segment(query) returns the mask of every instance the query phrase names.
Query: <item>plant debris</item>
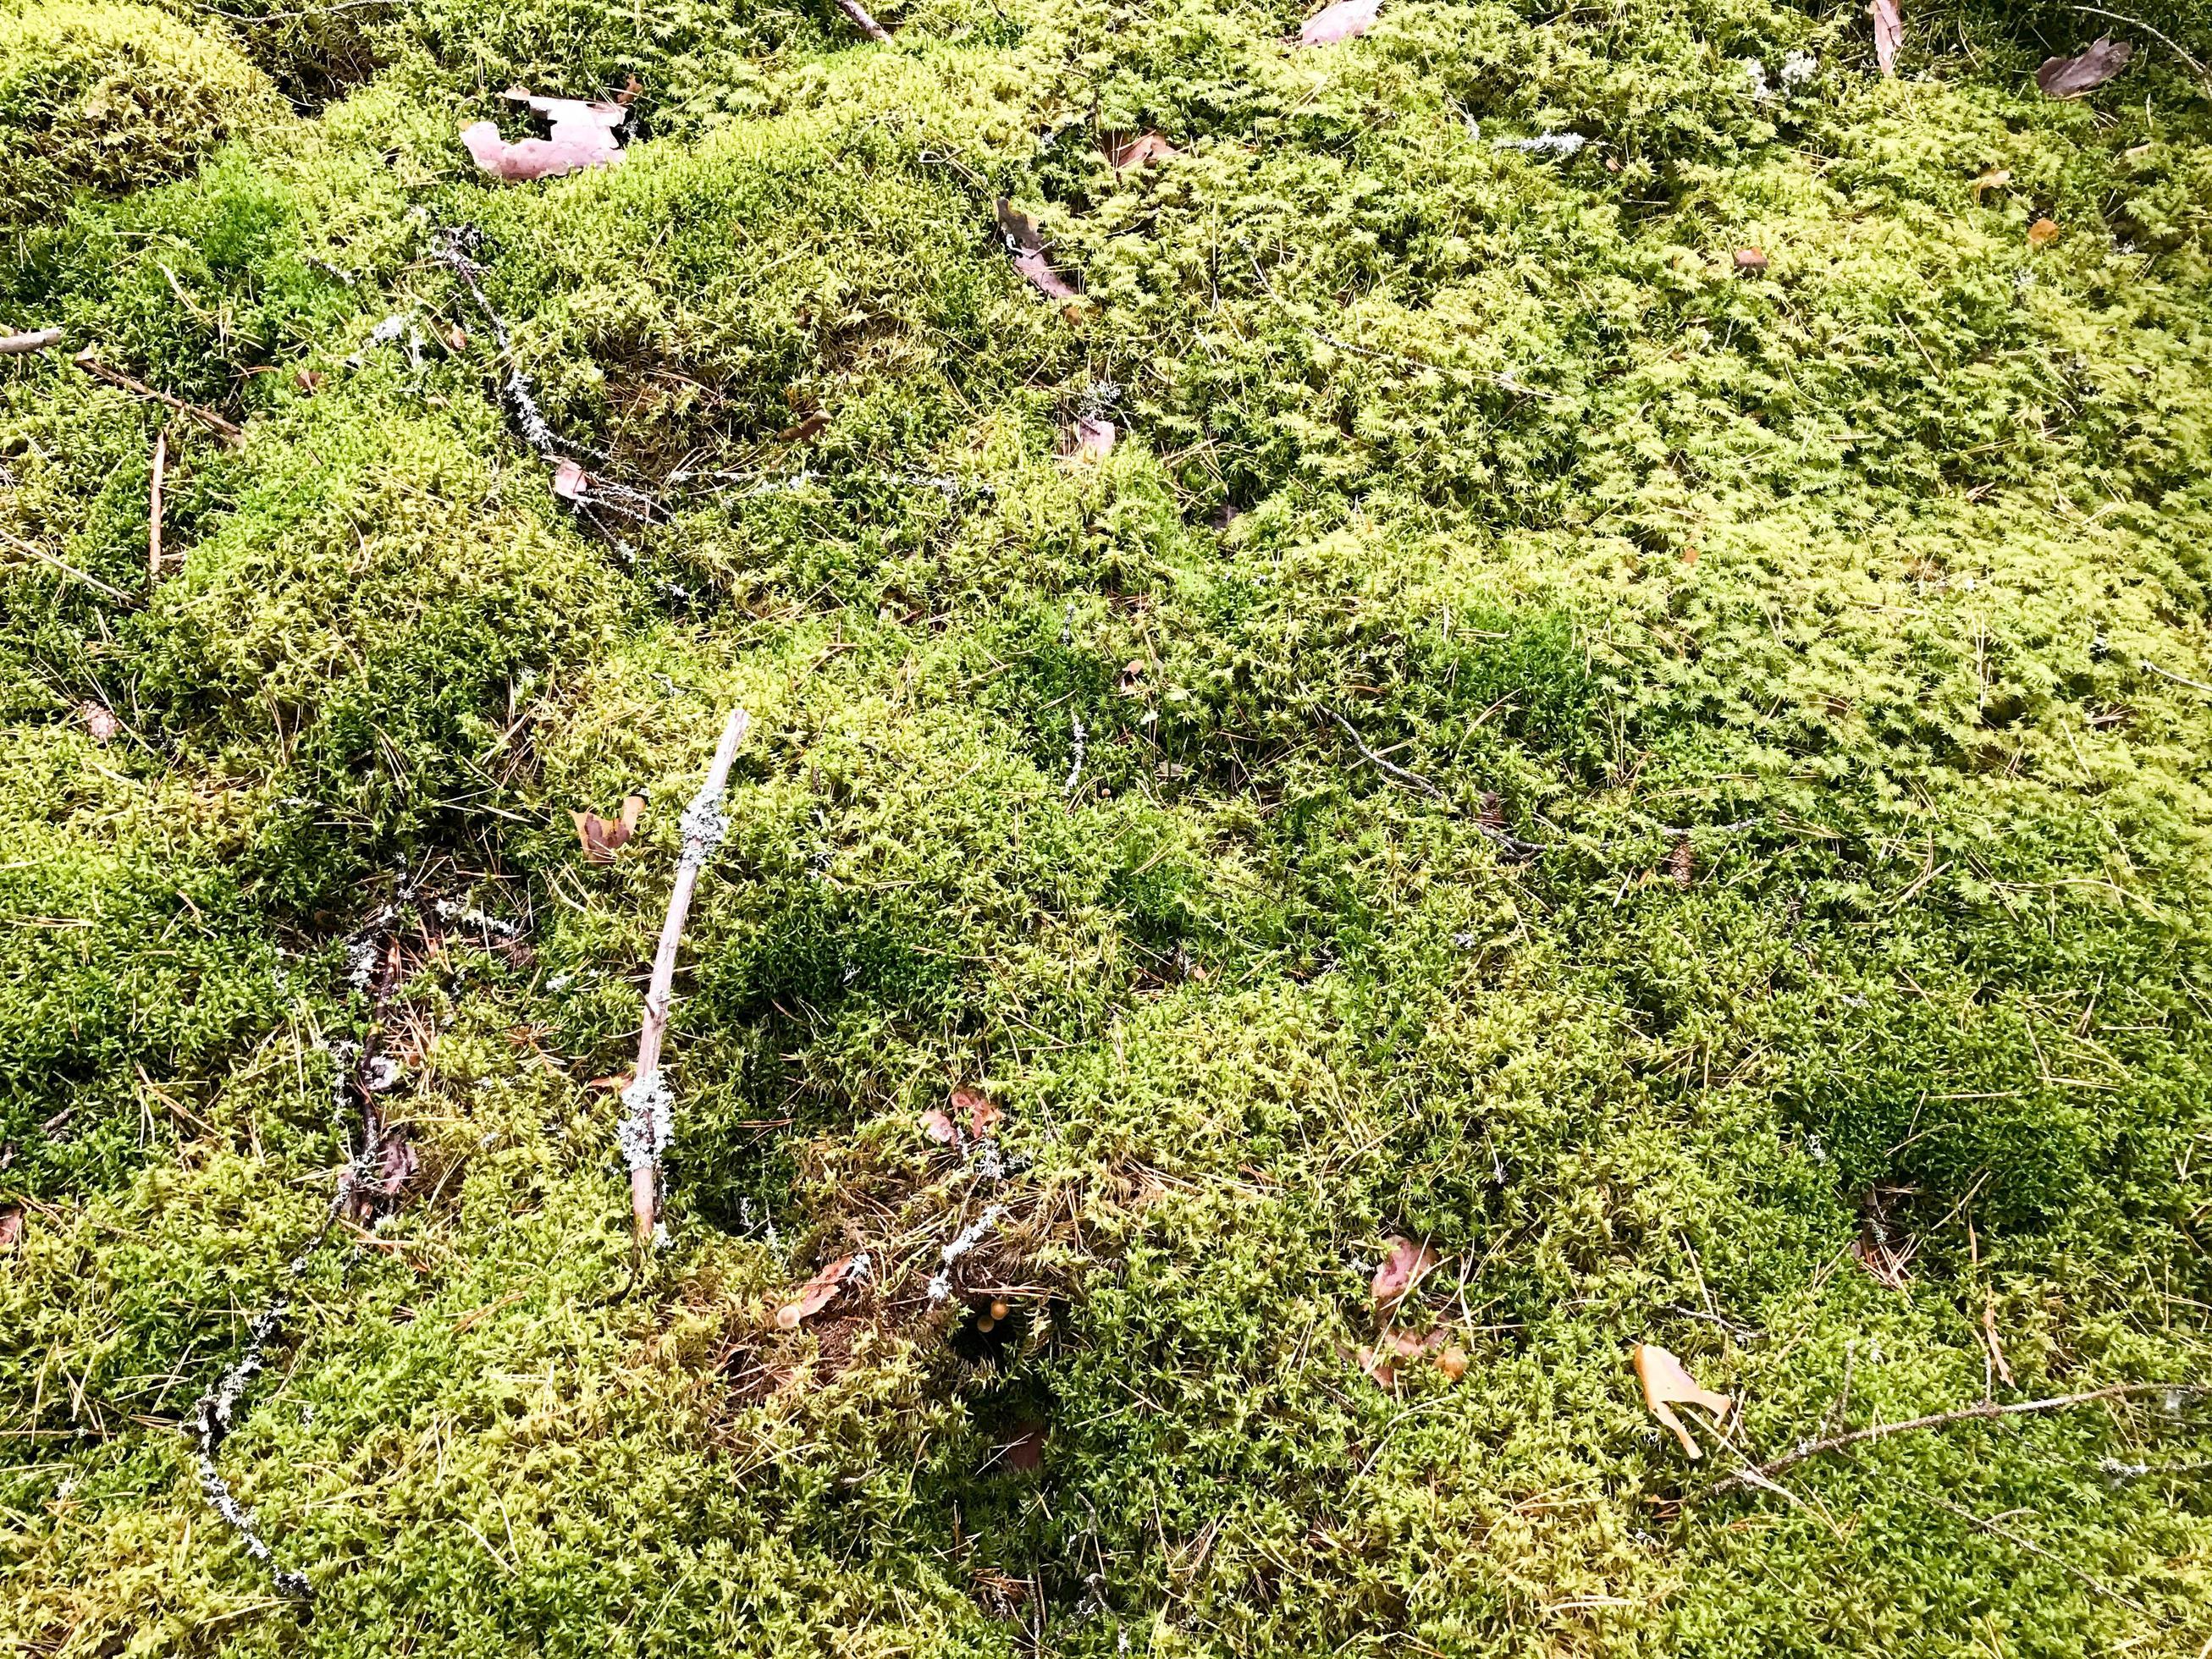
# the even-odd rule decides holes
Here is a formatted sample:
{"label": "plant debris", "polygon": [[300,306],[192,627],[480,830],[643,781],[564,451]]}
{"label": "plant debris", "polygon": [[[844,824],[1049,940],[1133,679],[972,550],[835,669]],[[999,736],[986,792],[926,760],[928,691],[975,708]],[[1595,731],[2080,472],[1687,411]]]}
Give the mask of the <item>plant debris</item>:
{"label": "plant debris", "polygon": [[2113,79],[2124,70],[2135,55],[2133,45],[2106,35],[2070,58],[2052,57],[2045,60],[2036,71],[2036,82],[2045,95],[2057,100],[2076,100]]}
{"label": "plant debris", "polygon": [[795,1330],[802,1322],[827,1307],[842,1288],[858,1258],[850,1255],[830,1263],[803,1285],[796,1297],[781,1307],[775,1316],[775,1324],[783,1330]]}
{"label": "plant debris", "polygon": [[461,141],[481,171],[510,182],[531,181],[619,163],[624,156],[616,135],[629,119],[629,110],[620,102],[540,96],[514,87],[501,95],[529,108],[549,122],[550,137],[507,142],[494,122],[483,119],[461,130]]}
{"label": "plant debris", "polygon": [[1894,76],[1896,59],[1902,43],[1902,21],[1899,0],[1869,0],[1869,11],[1872,19],[1875,48],[1881,72],[1886,76]]}
{"label": "plant debris", "polygon": [[615,862],[616,854],[634,836],[647,801],[643,795],[634,792],[625,795],[616,819],[610,821],[588,810],[573,811],[571,814],[581,848],[588,861],[604,866]]}
{"label": "plant debris", "polygon": [[1679,1404],[1695,1406],[1711,1413],[1717,1422],[1724,1422],[1734,1405],[1731,1398],[1703,1388],[1692,1378],[1681,1361],[1669,1351],[1648,1343],[1637,1345],[1632,1351],[1633,1365],[1643,1388],[1646,1407],[1656,1418],[1675,1435],[1687,1457],[1695,1462],[1704,1455],[1701,1446],[1671,1407]]}
{"label": "plant debris", "polygon": [[1339,0],[1303,22],[1296,46],[1311,47],[1334,44],[1362,35],[1376,21],[1380,0]]}
{"label": "plant debris", "polygon": [[1377,1306],[1385,1310],[1395,1309],[1442,1260],[1425,1242],[1419,1243],[1401,1236],[1390,1238],[1384,1259],[1374,1275],[1370,1290]]}

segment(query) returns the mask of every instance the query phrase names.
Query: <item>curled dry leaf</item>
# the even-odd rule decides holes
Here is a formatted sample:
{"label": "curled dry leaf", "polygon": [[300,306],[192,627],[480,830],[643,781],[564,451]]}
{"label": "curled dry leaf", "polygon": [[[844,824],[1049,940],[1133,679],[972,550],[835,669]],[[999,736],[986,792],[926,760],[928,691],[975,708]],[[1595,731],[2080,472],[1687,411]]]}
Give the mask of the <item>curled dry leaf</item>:
{"label": "curled dry leaf", "polygon": [[1361,35],[1372,27],[1376,19],[1380,0],[1338,0],[1303,23],[1297,46],[1309,47],[1334,44]]}
{"label": "curled dry leaf", "polygon": [[775,1324],[783,1330],[795,1330],[803,1321],[823,1310],[836,1295],[854,1258],[848,1255],[827,1265],[802,1287],[797,1297],[780,1309],[775,1317]]}
{"label": "curled dry leaf", "polygon": [[1112,452],[1117,440],[1117,428],[1114,422],[1092,416],[1079,416],[1060,434],[1059,452],[1061,459],[1073,466],[1103,460]]}
{"label": "curled dry leaf", "polygon": [[2037,246],[2046,246],[2057,240],[2062,233],[2057,223],[2046,216],[2037,220],[2028,228],[2027,237],[2031,243]]}
{"label": "curled dry leaf", "polygon": [[794,424],[778,432],[776,441],[793,443],[806,441],[817,435],[830,425],[831,417],[826,413],[817,411],[809,414]]}
{"label": "curled dry leaf", "polygon": [[1371,1284],[1372,1295],[1377,1305],[1386,1309],[1398,1305],[1422,1278],[1437,1267],[1441,1258],[1425,1242],[1419,1243],[1400,1236],[1389,1240],[1389,1249]]}
{"label": "curled dry leaf", "polygon": [[1126,142],[1110,138],[1105,142],[1105,154],[1109,163],[1117,172],[1174,158],[1182,153],[1159,134],[1148,132]]}
{"label": "curled dry leaf", "polygon": [[2047,97],[2062,100],[2077,99],[2116,77],[2133,58],[2135,48],[2130,43],[2116,41],[2106,34],[2072,58],[2054,57],[2045,60],[2036,72],[2036,82]]}
{"label": "curled dry leaf", "polygon": [[571,811],[582,848],[588,860],[598,865],[613,863],[616,853],[633,836],[646,802],[643,796],[634,793],[625,796],[618,819],[611,822],[589,811]]}
{"label": "curled dry leaf", "polygon": [[1646,1406],[1655,1417],[1677,1437],[1687,1457],[1694,1462],[1703,1456],[1701,1447],[1671,1407],[1678,1404],[1695,1405],[1712,1413],[1716,1419],[1724,1419],[1734,1405],[1731,1398],[1705,1389],[1692,1377],[1680,1360],[1669,1351],[1650,1344],[1637,1344],[1632,1352],[1633,1365],[1643,1388]]}
{"label": "curled dry leaf", "polygon": [[1001,1109],[981,1091],[959,1088],[952,1092],[950,1103],[952,1112],[965,1119],[969,1133],[979,1138],[991,1134],[1004,1116]]}
{"label": "curled dry leaf", "polygon": [[920,1115],[917,1126],[928,1139],[939,1145],[948,1146],[955,1143],[958,1133],[952,1119],[945,1110],[933,1109]]}
{"label": "curled dry leaf", "polygon": [[2008,169],[1993,167],[1985,169],[1976,178],[1971,187],[1976,204],[1981,204],[1985,192],[1993,189],[2002,189],[2010,183],[2012,176]]}
{"label": "curled dry leaf", "polygon": [[121,731],[121,724],[111,710],[97,702],[88,700],[79,704],[76,712],[79,720],[95,742],[105,744],[112,740]]}
{"label": "curled dry leaf", "polygon": [[1893,76],[1895,62],[1902,41],[1902,22],[1899,0],[1870,0],[1869,10],[1873,21],[1875,46],[1879,65],[1883,76]]}
{"label": "curled dry leaf", "polygon": [[482,172],[507,181],[528,181],[621,162],[623,154],[614,135],[628,118],[628,110],[621,103],[536,96],[520,88],[510,88],[503,96],[525,105],[550,122],[550,137],[506,142],[493,122],[479,121],[462,130],[461,141]]}

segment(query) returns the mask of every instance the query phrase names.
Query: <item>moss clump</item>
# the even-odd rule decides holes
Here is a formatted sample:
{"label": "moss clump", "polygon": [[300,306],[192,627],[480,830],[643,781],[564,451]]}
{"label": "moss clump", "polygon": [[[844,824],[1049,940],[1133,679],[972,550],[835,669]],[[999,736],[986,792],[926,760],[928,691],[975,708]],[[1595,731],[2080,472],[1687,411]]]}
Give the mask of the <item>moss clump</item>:
{"label": "moss clump", "polygon": [[0,219],[50,215],[80,189],[111,196],[180,176],[225,141],[265,126],[283,112],[269,82],[226,38],[141,5],[12,3],[0,13]]}

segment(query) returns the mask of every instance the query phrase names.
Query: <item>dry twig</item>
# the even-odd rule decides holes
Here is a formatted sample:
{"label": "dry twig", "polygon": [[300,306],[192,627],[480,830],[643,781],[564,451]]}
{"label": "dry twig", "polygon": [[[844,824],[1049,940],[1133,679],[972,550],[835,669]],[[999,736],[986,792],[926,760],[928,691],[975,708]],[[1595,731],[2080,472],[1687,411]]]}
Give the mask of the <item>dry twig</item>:
{"label": "dry twig", "polygon": [[0,542],[42,562],[61,573],[121,603],[131,603],[131,595],[79,569],[32,543],[0,529]]}
{"label": "dry twig", "polygon": [[658,1226],[661,1197],[661,1157],[672,1134],[673,1094],[660,1070],[661,1050],[672,1000],[672,981],[678,947],[700,872],[727,833],[727,822],[720,807],[730,768],[750,727],[750,715],[740,708],[729,715],[705,781],[680,817],[681,851],[668,908],[656,951],[644,1010],[634,1079],[621,1094],[627,1112],[618,1136],[630,1174],[635,1234],[641,1249],[650,1245]]}
{"label": "dry twig", "polygon": [[167,455],[167,431],[165,428],[157,436],[153,459],[149,513],[149,574],[150,580],[159,581],[162,563],[162,530],[164,489]]}
{"label": "dry twig", "polygon": [[63,337],[63,331],[56,326],[0,336],[0,356],[21,355],[39,352],[60,343]]}
{"label": "dry twig", "polygon": [[888,43],[892,36],[864,8],[858,0],[837,0],[838,6],[862,33],[873,40]]}
{"label": "dry twig", "polygon": [[232,449],[243,449],[245,438],[242,429],[216,411],[156,389],[127,374],[101,362],[88,349],[72,359],[76,365],[94,376],[142,398],[156,402],[200,423]]}

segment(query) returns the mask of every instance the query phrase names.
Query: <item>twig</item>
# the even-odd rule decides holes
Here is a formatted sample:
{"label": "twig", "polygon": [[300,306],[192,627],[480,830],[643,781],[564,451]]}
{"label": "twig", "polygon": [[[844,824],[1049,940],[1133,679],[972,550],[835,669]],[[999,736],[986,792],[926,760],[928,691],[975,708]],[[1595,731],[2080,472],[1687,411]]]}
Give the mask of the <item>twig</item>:
{"label": "twig", "polygon": [[1814,1456],[1892,1435],[1945,1426],[1957,1423],[2045,1412],[2108,1399],[2159,1393],[2197,1394],[2203,1391],[2191,1384],[2148,1382],[2116,1384],[2065,1395],[2002,1405],[1986,1400],[1970,1407],[1890,1424],[1882,1424],[1802,1443],[1781,1456],[1758,1466],[1738,1470],[1717,1483],[1711,1490],[1717,1493],[1739,1486],[1754,1485]]}
{"label": "twig", "polygon": [[698,876],[728,831],[721,805],[734,754],[750,729],[750,714],[739,708],[729,715],[705,781],[680,817],[681,852],[645,1001],[634,1081],[621,1094],[627,1113],[617,1134],[630,1173],[635,1230],[641,1251],[651,1244],[658,1227],[661,1197],[660,1158],[672,1135],[673,1095],[660,1071],[660,1054],[672,999],[672,981],[678,947]]}
{"label": "twig", "polygon": [[2003,1539],[2027,1552],[2052,1563],[2087,1587],[2147,1617],[2157,1618],[2151,1610],[2054,1552],[1999,1524],[1997,1521],[1978,1516],[1966,1509],[1908,1481],[1922,1498],[1975,1526]]}
{"label": "twig", "polygon": [[63,331],[56,326],[0,336],[0,356],[21,355],[39,352],[60,343],[63,337]]}
{"label": "twig", "polygon": [[1072,715],[1072,734],[1071,738],[1072,764],[1061,792],[1064,799],[1073,803],[1074,793],[1079,781],[1086,754],[1086,731],[1079,714]]}
{"label": "twig", "polygon": [[2175,673],[2159,665],[2146,658],[2139,659],[2138,665],[2141,669],[2160,676],[2170,681],[2198,690],[2212,694],[2212,685]]}
{"label": "twig", "polygon": [[1390,762],[1368,746],[1350,723],[1333,709],[1325,708],[1324,712],[1344,730],[1362,757],[1388,775],[1415,787],[1433,798],[1443,799],[1443,792],[1430,781]]}
{"label": "twig", "polygon": [[122,603],[131,603],[131,596],[105,582],[83,572],[42,549],[5,531],[0,531],[0,542],[40,560],[58,571]]}
{"label": "twig", "polygon": [[149,580],[159,581],[162,562],[163,491],[167,457],[167,430],[165,427],[157,435],[153,458],[149,512]]}
{"label": "twig", "polygon": [[2172,51],[2201,77],[2212,76],[2204,64],[2166,35],[2138,19],[2088,5],[2075,4],[2070,8],[2078,12],[2122,22],[2140,29],[2156,39]]}
{"label": "twig", "polygon": [[157,402],[199,422],[233,449],[242,449],[245,442],[242,429],[216,412],[151,386],[125,373],[102,363],[88,349],[71,359],[76,366],[95,377],[140,398]]}
{"label": "twig", "polygon": [[864,8],[858,0],[837,0],[838,8],[869,38],[878,42],[889,43],[892,36]]}

